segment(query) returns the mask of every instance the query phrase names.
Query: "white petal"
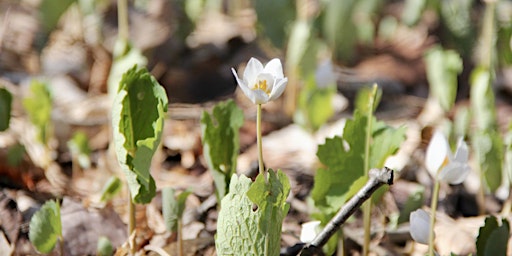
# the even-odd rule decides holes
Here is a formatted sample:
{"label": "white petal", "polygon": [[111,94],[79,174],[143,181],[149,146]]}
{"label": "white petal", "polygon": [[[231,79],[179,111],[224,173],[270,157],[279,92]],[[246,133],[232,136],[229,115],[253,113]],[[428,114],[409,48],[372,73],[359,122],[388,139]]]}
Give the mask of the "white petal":
{"label": "white petal", "polygon": [[276,58],[275,58],[268,62],[264,68],[263,72],[272,74],[275,78],[282,78],[284,77],[282,65],[280,60]]}
{"label": "white petal", "polygon": [[320,227],[320,221],[311,221],[302,224],[302,228],[300,236],[300,240],[304,243],[308,243],[312,242],[317,235],[318,235]]}
{"label": "white petal", "polygon": [[[238,85],[240,85],[240,86],[245,84],[244,81],[239,78],[235,69],[233,68],[231,68],[231,70],[233,74],[234,75]],[[245,86],[247,86],[246,84]]]}
{"label": "white petal", "polygon": [[439,169],[447,157],[450,157],[450,149],[447,141],[444,135],[440,131],[436,131],[433,136],[427,148],[426,155],[425,164],[427,169],[433,177],[435,177]]}
{"label": "white petal", "polygon": [[244,71],[244,80],[250,85],[256,82],[257,77],[259,73],[263,72],[263,66],[261,62],[255,58],[251,58],[247,64]]}
{"label": "white petal", "polygon": [[428,213],[421,209],[416,210],[410,213],[410,232],[411,236],[416,242],[424,244],[428,244],[429,240],[430,217]]}
{"label": "white petal", "polygon": [[456,185],[461,183],[465,180],[468,175],[470,171],[470,170],[469,166],[465,163],[461,163],[454,161],[452,162],[451,162],[445,167],[443,169],[439,174],[439,179],[448,183],[452,185]]}
{"label": "white petal", "polygon": [[285,89],[288,81],[287,78],[282,78],[284,79],[278,79],[276,80],[276,84],[273,88],[270,94],[270,99],[271,101],[276,99],[281,96]]}
{"label": "white petal", "polygon": [[454,161],[455,161],[462,163],[466,163],[468,162],[469,154],[468,147],[467,145],[462,138],[460,138],[457,145],[456,151],[454,157]]}
{"label": "white petal", "polygon": [[248,96],[254,104],[264,104],[268,102],[269,101],[269,97],[266,92],[258,89],[256,90],[251,90],[251,96]]}
{"label": "white petal", "polygon": [[[267,83],[267,88],[266,88],[269,93],[271,92],[274,86],[275,80],[273,75],[268,73],[260,73],[257,78],[257,82],[265,80]],[[253,86],[252,84],[251,86]]]}

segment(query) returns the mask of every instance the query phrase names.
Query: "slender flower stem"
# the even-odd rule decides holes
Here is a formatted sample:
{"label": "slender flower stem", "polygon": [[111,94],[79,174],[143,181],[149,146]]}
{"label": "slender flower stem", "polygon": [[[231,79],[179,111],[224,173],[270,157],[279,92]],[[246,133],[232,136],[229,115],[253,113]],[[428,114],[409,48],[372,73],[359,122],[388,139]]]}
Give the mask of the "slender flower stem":
{"label": "slender flower stem", "polygon": [[[372,130],[373,112],[377,90],[377,86],[375,83],[369,96],[367,121],[366,130],[365,152],[364,159],[364,164],[365,176],[368,176],[369,168],[370,150],[372,134]],[[362,256],[367,256],[369,253],[370,240],[371,226],[371,216],[372,204],[371,200],[369,200],[363,204],[363,223],[364,231],[363,252]]]}
{"label": "slender flower stem", "polygon": [[435,237],[434,230],[436,218],[436,213],[438,201],[440,187],[440,183],[437,179],[437,176],[435,182],[435,183],[432,195],[431,208],[430,224],[429,233],[429,251],[428,255],[430,256],[434,256],[434,235]]}
{"label": "slender flower stem", "polygon": [[128,40],[129,38],[129,30],[128,11],[128,7],[127,0],[119,0],[117,1],[118,7],[118,36],[124,40]]}
{"label": "slender flower stem", "polygon": [[262,108],[261,104],[257,104],[257,121],[256,125],[257,133],[257,138],[258,156],[259,174],[262,175],[264,175],[264,166],[262,148],[262,142],[261,117],[262,113],[261,115]]}

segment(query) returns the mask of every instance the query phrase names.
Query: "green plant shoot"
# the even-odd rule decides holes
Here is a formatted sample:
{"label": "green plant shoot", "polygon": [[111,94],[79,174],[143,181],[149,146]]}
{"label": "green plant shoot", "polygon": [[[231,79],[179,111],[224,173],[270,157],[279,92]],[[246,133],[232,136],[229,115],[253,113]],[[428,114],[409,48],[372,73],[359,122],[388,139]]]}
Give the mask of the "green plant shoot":
{"label": "green plant shoot", "polygon": [[100,201],[105,202],[110,201],[116,194],[120,192],[122,187],[122,183],[120,179],[116,176],[113,176],[109,178],[109,179],[104,185],[102,191]]}
{"label": "green plant shoot", "polygon": [[156,186],[154,180],[150,174],[150,166],[152,157],[156,150],[160,142],[163,125],[168,102],[165,90],[148,72],[145,68],[139,69],[135,66],[123,75],[116,98],[115,97],[112,113],[112,120],[114,144],[120,165],[125,174],[133,202],[138,203],[148,203],[155,195]]}
{"label": "green plant shoot", "polygon": [[172,232],[176,232],[178,229],[178,223],[183,215],[184,210],[186,205],[185,205],[187,197],[191,194],[191,191],[185,191],[179,194],[180,195],[175,195],[175,190],[169,187],[165,187],[167,188],[162,189],[162,207],[163,215],[166,227],[168,231]]}
{"label": "green plant shoot", "polygon": [[61,247],[61,256],[63,251],[62,245],[63,241],[62,234],[61,218],[60,213],[60,207],[58,202],[51,200],[45,203],[33,216],[30,221],[29,239],[34,246],[39,252],[44,253],[50,253],[53,249],[58,241],[60,239]]}
{"label": "green plant shoot", "polygon": [[90,158],[89,158],[91,151],[88,142],[88,137],[84,132],[78,131],[73,136],[68,142],[67,144],[72,156],[74,162],[77,161],[80,167],[86,169],[90,167]]}
{"label": "green plant shoot", "polygon": [[33,125],[37,128],[39,133],[38,137],[41,142],[46,145],[48,141],[50,134],[51,119],[52,101],[50,92],[47,87],[47,85],[39,81],[33,80],[30,85],[30,93],[31,95],[23,100],[23,105],[27,113],[29,118]]}
{"label": "green plant shoot", "polygon": [[219,201],[228,193],[231,176],[236,172],[236,163],[238,155],[239,145],[239,130],[243,123],[244,119],[242,110],[231,100],[219,103],[215,106],[211,115],[204,111],[201,118],[202,139],[204,156],[210,169],[211,169],[216,188],[216,194]]}

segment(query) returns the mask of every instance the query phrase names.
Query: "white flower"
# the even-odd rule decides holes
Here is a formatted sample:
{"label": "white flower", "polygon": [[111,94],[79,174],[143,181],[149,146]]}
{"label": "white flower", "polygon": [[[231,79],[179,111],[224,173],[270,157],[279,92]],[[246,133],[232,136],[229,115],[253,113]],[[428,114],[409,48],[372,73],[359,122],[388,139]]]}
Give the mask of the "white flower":
{"label": "white flower", "polygon": [[422,209],[417,210],[410,213],[410,233],[412,238],[417,242],[423,244],[427,244],[428,246],[429,240],[430,217],[429,215],[426,211]]}
{"label": "white flower", "polygon": [[283,93],[286,87],[288,79],[284,77],[281,63],[279,59],[275,58],[263,66],[261,62],[254,58],[251,58],[248,63],[244,71],[243,79],[239,78],[234,68],[231,69],[236,79],[238,84],[246,96],[255,104],[263,104],[276,99]]}
{"label": "white flower", "polygon": [[426,152],[426,168],[432,175],[434,177],[453,185],[459,184],[463,182],[469,174],[470,168],[467,163],[469,154],[467,144],[460,137],[454,156],[452,154],[446,138],[440,131],[436,131],[431,139]]}
{"label": "white flower", "polygon": [[312,242],[317,235],[318,235],[321,230],[320,225],[321,221],[310,221],[302,224],[302,228],[300,236],[300,240],[304,243],[308,243]]}
{"label": "white flower", "polygon": [[325,88],[331,85],[336,84],[336,76],[333,70],[333,66],[331,61],[329,60],[324,60],[324,61],[320,63],[315,72],[315,79],[317,87],[321,88]]}

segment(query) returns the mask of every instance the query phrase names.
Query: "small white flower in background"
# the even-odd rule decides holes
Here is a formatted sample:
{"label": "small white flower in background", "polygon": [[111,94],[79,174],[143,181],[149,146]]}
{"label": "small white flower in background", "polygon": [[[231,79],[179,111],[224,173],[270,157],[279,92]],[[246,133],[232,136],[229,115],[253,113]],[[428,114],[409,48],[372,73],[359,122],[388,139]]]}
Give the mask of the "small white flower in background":
{"label": "small white flower in background", "polygon": [[430,217],[428,213],[424,210],[423,209],[419,209],[410,213],[410,233],[412,238],[417,242],[423,244],[427,244],[428,246],[429,239]]}
{"label": "small white flower in background", "polygon": [[308,243],[312,242],[314,238],[318,235],[321,230],[320,223],[322,222],[318,221],[310,221],[302,224],[302,228],[300,236],[300,240],[304,243]]}
{"label": "small white flower in background", "polygon": [[279,59],[275,58],[268,62],[265,66],[258,60],[252,57],[248,62],[244,72],[243,80],[239,78],[234,68],[231,69],[236,79],[238,84],[246,96],[255,104],[263,104],[276,99],[283,93],[286,87],[288,80],[284,75],[281,63]]}
{"label": "small white flower in background", "polygon": [[468,164],[468,158],[469,154],[467,145],[462,138],[459,139],[456,150],[454,155],[452,155],[447,139],[440,131],[436,131],[431,139],[426,152],[426,168],[432,175],[434,177],[453,185],[459,184],[463,182],[469,174],[470,168]]}
{"label": "small white flower in background", "polygon": [[331,85],[335,85],[336,83],[336,77],[331,60],[327,59],[329,60],[325,60],[319,64],[315,72],[315,78],[316,84],[318,88],[325,88]]}

